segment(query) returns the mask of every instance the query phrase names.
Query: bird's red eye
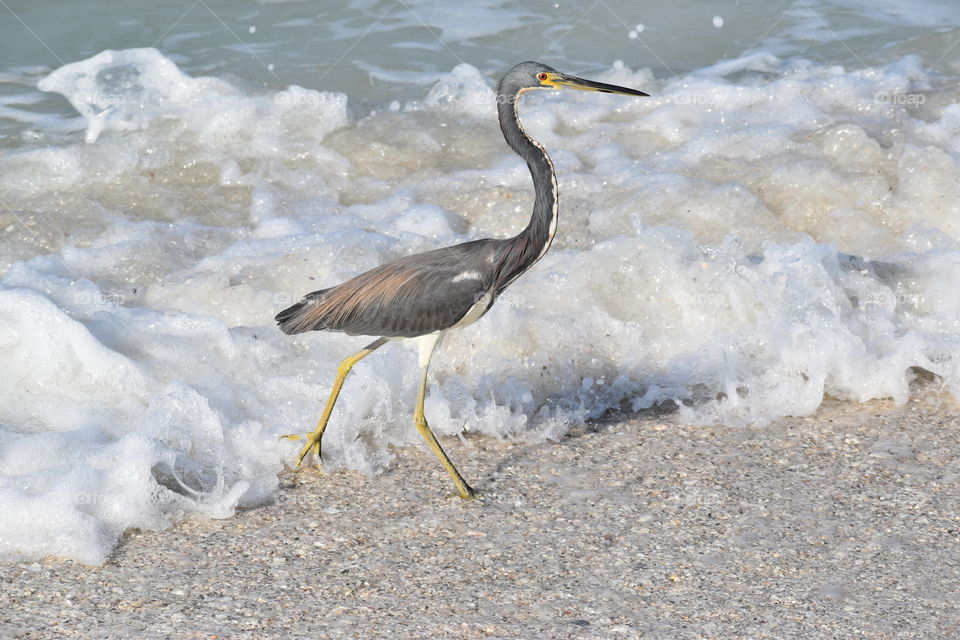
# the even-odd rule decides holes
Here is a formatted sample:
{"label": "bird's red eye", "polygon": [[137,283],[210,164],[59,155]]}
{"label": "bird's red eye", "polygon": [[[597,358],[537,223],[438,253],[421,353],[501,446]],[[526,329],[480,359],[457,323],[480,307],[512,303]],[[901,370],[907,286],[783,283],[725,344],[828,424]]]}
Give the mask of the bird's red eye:
{"label": "bird's red eye", "polygon": [[542,72],[537,75],[538,80],[543,81],[547,80],[548,76],[547,72]]}

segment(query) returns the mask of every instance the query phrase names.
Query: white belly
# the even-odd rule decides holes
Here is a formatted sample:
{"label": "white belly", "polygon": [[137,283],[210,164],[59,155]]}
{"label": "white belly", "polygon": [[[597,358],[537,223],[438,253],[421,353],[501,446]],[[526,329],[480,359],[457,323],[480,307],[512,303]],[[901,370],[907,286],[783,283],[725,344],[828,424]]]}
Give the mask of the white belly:
{"label": "white belly", "polygon": [[458,328],[466,326],[476,321],[488,310],[492,302],[492,292],[488,291],[482,295],[459,321],[450,328]]}

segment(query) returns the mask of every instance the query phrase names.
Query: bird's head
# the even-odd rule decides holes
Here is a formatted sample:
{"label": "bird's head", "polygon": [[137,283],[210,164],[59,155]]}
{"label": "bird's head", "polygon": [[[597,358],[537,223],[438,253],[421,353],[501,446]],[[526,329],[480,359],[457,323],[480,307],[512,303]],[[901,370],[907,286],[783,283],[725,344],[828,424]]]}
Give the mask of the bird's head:
{"label": "bird's head", "polygon": [[527,61],[518,64],[508,71],[501,80],[498,89],[498,94],[510,96],[534,89],[573,89],[634,96],[648,96],[649,94],[634,89],[588,80],[565,74],[539,62]]}

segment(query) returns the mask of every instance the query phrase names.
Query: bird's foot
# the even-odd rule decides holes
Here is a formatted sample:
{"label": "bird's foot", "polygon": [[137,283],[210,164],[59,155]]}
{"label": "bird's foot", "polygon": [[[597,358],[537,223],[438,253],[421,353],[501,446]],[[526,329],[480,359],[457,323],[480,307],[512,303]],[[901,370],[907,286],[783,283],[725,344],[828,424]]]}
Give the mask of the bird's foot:
{"label": "bird's foot", "polygon": [[467,486],[467,491],[465,492],[462,491],[457,494],[456,495],[462,499],[467,500],[482,500],[482,495],[478,492]]}
{"label": "bird's foot", "polygon": [[280,436],[280,439],[297,440],[306,437],[307,442],[298,456],[294,470],[299,470],[302,465],[304,460],[308,454],[312,451],[316,454],[318,469],[321,465],[321,439],[322,435],[315,432],[306,435],[300,434],[291,434]]}
{"label": "bird's foot", "polygon": [[458,486],[458,492],[456,495],[462,499],[466,500],[481,499],[481,494],[468,485],[466,482],[461,479],[461,481],[456,483]]}

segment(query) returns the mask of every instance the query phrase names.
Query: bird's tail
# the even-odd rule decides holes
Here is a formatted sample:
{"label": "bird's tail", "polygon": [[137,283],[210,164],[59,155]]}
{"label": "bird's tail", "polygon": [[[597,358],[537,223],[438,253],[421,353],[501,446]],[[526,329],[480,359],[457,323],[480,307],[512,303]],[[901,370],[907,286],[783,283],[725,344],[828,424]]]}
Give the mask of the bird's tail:
{"label": "bird's tail", "polygon": [[301,301],[285,309],[276,315],[275,319],[281,331],[288,335],[300,333],[315,329],[314,323],[309,321],[307,317],[310,308],[316,300],[328,291],[328,289],[308,293]]}

